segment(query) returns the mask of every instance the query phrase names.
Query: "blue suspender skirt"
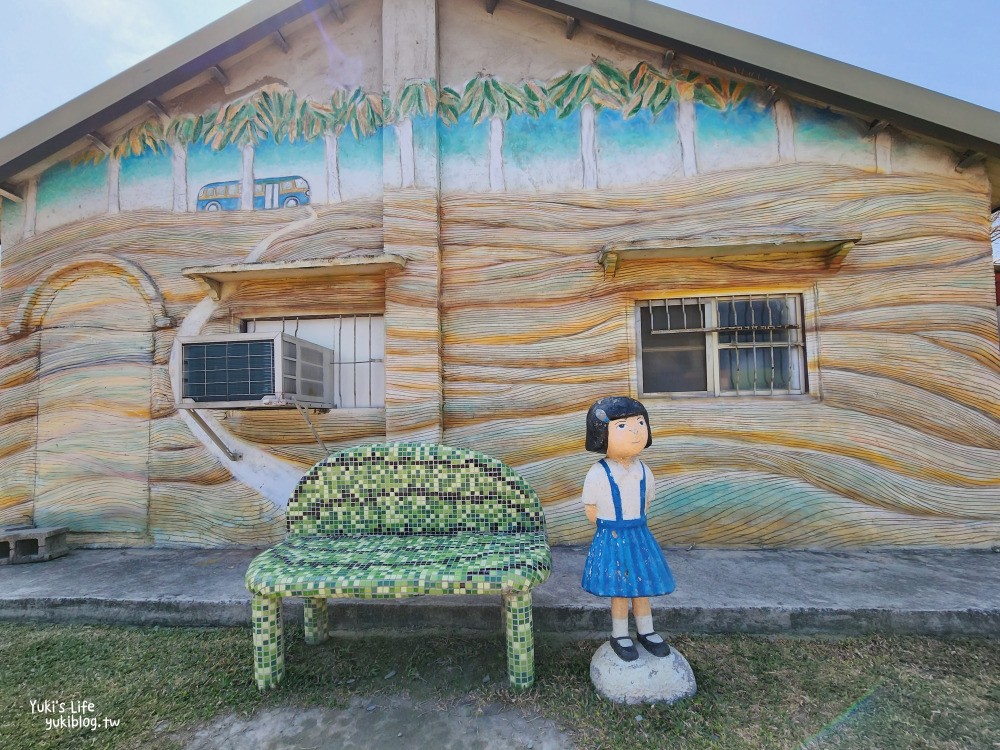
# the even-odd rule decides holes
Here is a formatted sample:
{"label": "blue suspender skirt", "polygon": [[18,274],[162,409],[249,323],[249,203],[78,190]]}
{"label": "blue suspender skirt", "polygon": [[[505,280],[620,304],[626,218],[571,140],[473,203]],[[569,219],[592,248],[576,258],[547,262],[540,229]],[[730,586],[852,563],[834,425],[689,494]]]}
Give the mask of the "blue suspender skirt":
{"label": "blue suspender skirt", "polygon": [[664,595],[674,591],[675,583],[672,574],[659,546],[647,527],[645,508],[646,479],[644,466],[640,487],[640,518],[623,520],[622,500],[619,488],[606,461],[602,459],[600,463],[606,472],[610,485],[616,517],[614,521],[597,519],[597,527],[584,568],[582,586],[587,592],[604,597],[643,597]]}

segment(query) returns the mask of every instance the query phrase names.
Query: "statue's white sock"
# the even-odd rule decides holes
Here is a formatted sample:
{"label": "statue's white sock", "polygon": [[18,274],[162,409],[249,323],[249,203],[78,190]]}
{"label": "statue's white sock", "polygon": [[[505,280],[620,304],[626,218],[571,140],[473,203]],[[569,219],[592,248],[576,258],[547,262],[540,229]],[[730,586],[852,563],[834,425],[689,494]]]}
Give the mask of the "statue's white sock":
{"label": "statue's white sock", "polygon": [[635,619],[638,633],[642,635],[646,635],[653,634],[648,637],[649,642],[658,643],[662,642],[662,638],[657,634],[655,634],[653,625],[652,614],[641,616],[636,616]]}
{"label": "statue's white sock", "polygon": [[628,617],[620,619],[616,618],[612,618],[612,637],[617,638],[625,638],[629,637],[628,624]]}

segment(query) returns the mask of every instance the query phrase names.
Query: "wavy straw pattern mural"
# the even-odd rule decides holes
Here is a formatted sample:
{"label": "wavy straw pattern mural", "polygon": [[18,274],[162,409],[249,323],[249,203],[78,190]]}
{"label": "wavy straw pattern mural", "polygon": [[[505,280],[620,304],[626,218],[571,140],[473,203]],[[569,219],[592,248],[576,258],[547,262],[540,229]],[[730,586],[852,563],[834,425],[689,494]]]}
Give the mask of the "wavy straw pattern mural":
{"label": "wavy straw pattern mural", "polygon": [[[591,457],[583,451],[582,414],[597,396],[636,391],[633,303],[637,298],[773,290],[801,292],[806,300],[811,395],[798,399],[650,399],[654,441],[647,458],[659,481],[651,526],[664,543],[730,546],[988,545],[1000,539],[1000,383],[995,312],[990,295],[986,192],[977,176],[878,170],[872,141],[846,117],[795,106],[796,148],[821,155],[823,143],[848,146],[864,168],[833,163],[778,163],[779,119],[750,85],[681,69],[661,70],[645,61],[624,69],[598,59],[548,80],[505,81],[484,72],[455,87],[419,79],[388,93],[338,89],[320,101],[271,85],[207,112],[146,120],[121,134],[109,151],[88,150],[39,181],[39,213],[46,231],[11,226],[28,212],[4,211],[5,250],[0,312],[9,332],[0,344],[0,521],[69,522],[84,543],[268,544],[281,534],[281,498],[261,482],[270,465],[299,472],[321,456],[300,415],[287,411],[217,413],[215,425],[263,457],[247,476],[209,449],[175,408],[168,366],[178,330],[231,331],[241,318],[367,313],[386,314],[387,408],[314,416],[322,437],[332,447],[435,430],[443,407],[443,441],[499,455],[528,477],[545,504],[553,542],[581,542],[590,534],[576,501]],[[864,238],[842,261],[745,256],[719,260],[630,261],[608,278],[594,261],[606,242],[767,230],[790,226],[851,226]],[[179,271],[189,265],[374,254],[390,245],[410,260],[403,275],[291,284],[278,279],[244,284],[221,304],[203,303],[204,291]],[[280,167],[287,177],[311,168],[309,206],[233,213],[199,211],[199,186],[215,181],[246,209],[265,188],[256,182]],[[170,188],[161,210],[122,211],[141,180]],[[93,194],[95,182],[107,185],[108,205],[81,217],[63,208],[74,192]],[[179,329],[160,319],[127,262],[147,275]],[[426,158],[439,139],[442,196],[427,179]],[[45,272],[82,255],[108,258],[51,276]],[[383,150],[394,152],[399,170],[383,173]],[[431,351],[443,332],[442,374]]]}
{"label": "wavy straw pattern mural", "polygon": [[[447,440],[505,455],[546,498],[550,530],[561,539],[584,541],[589,533],[579,517],[578,482],[591,460],[581,452],[582,413],[601,394],[636,390],[631,302],[637,296],[711,294],[713,290],[802,289],[815,295],[819,369],[816,398],[803,401],[743,400],[649,400],[655,442],[645,455],[659,481],[652,525],[659,537],[673,544],[812,546],[899,544],[908,546],[985,544],[1000,537],[1000,383],[995,314],[982,291],[986,221],[962,222],[960,216],[987,215],[983,196],[959,180],[895,175],[891,180],[832,165],[789,165],[675,183],[669,192],[653,189],[550,196],[542,207],[529,195],[446,198],[443,223]],[[593,248],[632,236],[683,236],[690,227],[709,235],[746,227],[805,223],[834,215],[862,229],[865,240],[836,268],[800,260],[779,264],[765,259],[632,261],[611,281],[594,268]]]}

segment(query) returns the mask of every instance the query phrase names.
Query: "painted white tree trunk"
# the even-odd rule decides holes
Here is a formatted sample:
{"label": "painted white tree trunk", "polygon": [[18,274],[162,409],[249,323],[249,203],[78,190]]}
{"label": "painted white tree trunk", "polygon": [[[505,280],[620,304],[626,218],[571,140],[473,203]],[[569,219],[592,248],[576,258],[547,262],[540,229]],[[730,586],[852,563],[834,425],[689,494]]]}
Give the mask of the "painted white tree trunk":
{"label": "painted white tree trunk", "polygon": [[243,210],[253,210],[255,181],[254,172],[254,159],[255,151],[254,146],[248,144],[242,148],[242,172],[240,208]]}
{"label": "painted white tree trunk", "polygon": [[108,181],[108,214],[116,214],[120,212],[120,159],[108,156],[108,163],[107,177]]}
{"label": "painted white tree trunk", "polygon": [[338,136],[335,134],[329,133],[324,136],[326,169],[327,203],[334,203],[342,201],[339,179],[339,149]]}
{"label": "painted white tree trunk", "polygon": [[504,120],[495,117],[490,119],[489,148],[489,178],[491,191],[500,192],[505,190],[505,178],[503,168],[503,154]]}
{"label": "painted white tree trunk", "polygon": [[396,124],[397,136],[399,143],[401,171],[401,188],[413,187],[415,183],[415,162],[412,123],[411,118],[405,118]]}
{"label": "painted white tree trunk", "polygon": [[777,131],[779,156],[779,162],[794,162],[796,158],[795,154],[794,131],[794,121],[789,103],[781,98],[774,102],[774,113]]}
{"label": "painted white tree trunk", "polygon": [[695,112],[693,99],[681,96],[678,100],[677,127],[681,149],[683,172],[685,176],[692,176],[697,174],[697,165],[695,135]]}
{"label": "painted white tree trunk", "polygon": [[596,134],[596,117],[593,105],[588,102],[581,107],[581,152],[583,164],[583,188],[588,189],[597,187],[597,157]]}
{"label": "painted white tree trunk", "polygon": [[171,145],[172,159],[173,197],[173,212],[184,212],[188,211],[187,190],[187,146],[175,143]]}
{"label": "painted white tree trunk", "polygon": [[26,239],[34,236],[36,228],[37,191],[38,178],[34,177],[28,180],[24,202],[24,227],[22,236]]}

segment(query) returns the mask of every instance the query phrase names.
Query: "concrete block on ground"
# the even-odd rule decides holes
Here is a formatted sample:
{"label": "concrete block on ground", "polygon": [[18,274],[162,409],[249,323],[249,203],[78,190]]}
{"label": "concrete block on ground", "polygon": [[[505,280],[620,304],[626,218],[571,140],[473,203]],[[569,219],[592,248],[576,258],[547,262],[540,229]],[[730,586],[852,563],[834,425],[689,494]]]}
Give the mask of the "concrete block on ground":
{"label": "concrete block on ground", "polygon": [[0,564],[14,564],[46,561],[65,555],[69,550],[67,542],[68,527],[51,527],[29,528],[16,527],[14,528],[0,529]]}

